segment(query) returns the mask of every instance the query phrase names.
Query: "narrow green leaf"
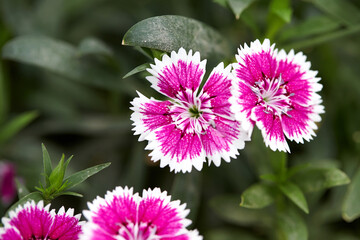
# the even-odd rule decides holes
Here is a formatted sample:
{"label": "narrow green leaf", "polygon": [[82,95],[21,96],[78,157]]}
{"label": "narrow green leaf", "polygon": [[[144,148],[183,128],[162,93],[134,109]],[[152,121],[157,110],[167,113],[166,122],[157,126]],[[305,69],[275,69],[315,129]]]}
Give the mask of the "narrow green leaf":
{"label": "narrow green leaf", "polygon": [[209,240],[236,240],[234,239],[241,240],[258,240],[263,239],[258,237],[257,238],[256,234],[248,232],[249,231],[239,229],[225,228],[218,228],[214,229],[211,229],[211,230],[204,233],[204,239]]}
{"label": "narrow green leaf", "polygon": [[326,16],[316,16],[307,19],[303,21],[296,25],[292,25],[286,29],[285,29],[279,33],[278,40],[281,41],[285,41],[290,39],[307,37],[313,35],[324,33],[334,30],[340,27],[340,21],[335,20]]}
{"label": "narrow green leaf", "polygon": [[44,36],[28,35],[20,36],[8,42],[2,49],[2,58],[12,60],[40,67],[61,75],[65,77],[82,83],[91,85],[111,90],[123,91],[122,86],[118,81],[117,75],[109,71],[104,70],[97,65],[84,61],[79,60],[76,48],[68,43],[56,40]]}
{"label": "narrow green leaf", "polygon": [[303,193],[299,187],[293,183],[288,181],[278,185],[279,188],[284,194],[286,196],[297,206],[306,213],[308,214],[309,212],[307,202]]}
{"label": "narrow green leaf", "polygon": [[239,19],[242,12],[252,4],[256,0],[227,0],[229,5],[231,9],[235,15],[236,19]]}
{"label": "narrow green leaf", "polygon": [[100,40],[96,38],[84,38],[86,39],[82,40],[78,48],[78,53],[80,56],[89,55],[101,55],[109,57],[113,57],[113,53],[111,49],[104,43]]}
{"label": "narrow green leaf", "polygon": [[268,19],[268,27],[266,33],[267,38],[273,39],[273,38],[278,31],[287,23],[289,23],[291,19],[292,11],[289,0],[272,0],[270,4],[269,14]]}
{"label": "narrow green leaf", "polygon": [[336,168],[306,168],[298,172],[293,175],[292,180],[305,192],[313,192],[323,190],[329,188],[346,184],[350,183],[350,180],[345,173],[340,170]]}
{"label": "narrow green leaf", "polygon": [[247,208],[252,208],[256,209],[263,208],[273,203],[274,201],[274,189],[271,187],[263,183],[258,183],[251,186],[244,191],[241,197],[241,201],[240,206]]}
{"label": "narrow green leaf", "polygon": [[325,34],[308,39],[295,42],[294,42],[283,47],[284,49],[288,50],[292,49],[297,50],[305,48],[311,47],[340,38],[359,32],[360,32],[360,24],[359,24],[346,28],[348,29],[340,30],[336,31]]}
{"label": "narrow green leaf", "polygon": [[272,174],[264,174],[260,176],[260,179],[265,180],[272,182],[274,182],[274,183],[279,181],[279,179],[278,175]]}
{"label": "narrow green leaf", "polygon": [[65,157],[65,156],[63,153],[62,156],[57,166],[54,168],[49,177],[50,185],[49,187],[51,192],[55,191],[56,192],[62,186],[64,178],[66,166],[68,166],[64,163]]}
{"label": "narrow green leaf", "polygon": [[29,111],[31,112],[26,112],[17,116],[9,122],[6,123],[0,127],[0,143],[3,143],[7,141],[15,135],[21,130],[25,127],[31,122],[39,115],[36,111]]}
{"label": "narrow green leaf", "polygon": [[46,186],[47,188],[50,184],[49,177],[52,171],[52,165],[50,156],[44,144],[42,142],[42,144],[43,162],[45,178]]}
{"label": "narrow green leaf", "polygon": [[66,195],[78,197],[83,197],[83,195],[75,192],[65,191],[67,192],[63,192],[59,193],[58,197],[59,196],[62,195]]}
{"label": "narrow green leaf", "polygon": [[275,14],[282,19],[285,23],[289,23],[291,19],[292,11],[289,0],[272,0],[270,6],[270,11]]}
{"label": "narrow green leaf", "polygon": [[360,196],[360,168],[358,168],[349,186],[348,187],[344,200],[342,208],[342,216],[345,221],[350,222],[351,222],[360,217],[360,206],[359,202]]}
{"label": "narrow green leaf", "polygon": [[0,64],[0,125],[3,123],[6,117],[8,110],[8,92],[6,84],[5,73],[4,75],[3,65],[1,61]]}
{"label": "narrow green leaf", "polygon": [[280,179],[279,178],[280,181],[285,180],[287,169],[287,152],[273,151],[271,149],[267,148],[267,152],[269,156],[270,162],[273,169],[274,173],[278,175]]}
{"label": "narrow green leaf", "polygon": [[40,200],[44,200],[42,194],[39,192],[33,192],[28,194],[19,200],[8,209],[5,215],[8,216],[9,212],[14,210],[20,205],[22,205],[29,201],[34,200],[35,202],[39,202]]}
{"label": "narrow green leaf", "polygon": [[306,0],[312,3],[325,12],[335,17],[341,21],[349,26],[360,22],[360,10],[353,4],[349,1],[345,0]]}
{"label": "narrow green leaf", "polygon": [[215,212],[219,217],[231,223],[236,224],[242,226],[257,226],[255,227],[264,226],[271,226],[273,219],[269,214],[261,209],[250,209],[239,207],[239,202],[240,196],[230,195],[224,195],[222,196],[218,196],[210,200],[210,206]]}
{"label": "narrow green leaf", "polygon": [[98,165],[97,165],[83,170],[73,174],[65,179],[65,181],[67,181],[66,189],[69,189],[81,183],[91,176],[97,173],[110,165],[112,163],[106,163]]}
{"label": "narrow green leaf", "polygon": [[222,6],[225,7],[227,7],[227,0],[213,0],[213,2],[217,3]]}
{"label": "narrow green leaf", "polygon": [[15,181],[18,195],[19,199],[23,198],[24,197],[30,193],[29,191],[23,183],[16,178]]}
{"label": "narrow green leaf", "polygon": [[126,74],[123,78],[124,79],[140,72],[144,71],[151,66],[150,65],[149,63],[145,63],[143,64],[138,66]]}
{"label": "narrow green leaf", "polygon": [[288,207],[278,214],[276,221],[276,229],[277,239],[282,240],[307,240],[308,238],[308,233],[306,224],[304,220],[301,216],[297,211],[293,209]]}
{"label": "narrow green leaf", "polygon": [[179,199],[183,203],[187,203],[187,208],[190,209],[189,219],[195,220],[197,215],[200,202],[200,195],[202,184],[201,172],[194,171],[187,174],[176,174],[171,190],[171,196],[175,199]]}
{"label": "narrow green leaf", "polygon": [[178,49],[182,47],[188,50],[192,49],[200,52],[203,58],[208,58],[212,57],[218,60],[222,59],[230,54],[229,48],[225,38],[222,37],[217,31],[203,23],[193,19],[180,16],[167,15],[149,18],[137,23],[128,30],[123,39],[123,45],[137,46],[160,50],[165,52],[178,51]]}

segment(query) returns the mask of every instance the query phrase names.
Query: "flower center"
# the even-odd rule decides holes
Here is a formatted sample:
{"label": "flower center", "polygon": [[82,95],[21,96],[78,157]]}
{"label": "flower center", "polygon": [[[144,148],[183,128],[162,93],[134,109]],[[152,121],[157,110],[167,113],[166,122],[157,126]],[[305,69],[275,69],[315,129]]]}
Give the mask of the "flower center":
{"label": "flower center", "polygon": [[196,118],[196,119],[200,117],[202,113],[202,111],[200,111],[196,105],[194,105],[188,109],[189,113],[190,113],[190,117],[192,118]]}
{"label": "flower center", "polygon": [[118,232],[120,237],[116,239],[125,240],[154,240],[158,239],[158,237],[156,233],[156,226],[149,222],[149,223],[140,222],[135,224],[131,222],[130,222],[126,224],[121,224],[121,226]]}
{"label": "flower center", "polygon": [[192,98],[189,98],[188,101],[176,101],[170,108],[171,115],[174,123],[175,123],[176,127],[186,132],[187,133],[191,133],[204,134],[207,129],[211,124],[214,117],[208,101],[202,101],[202,97],[192,96]]}
{"label": "flower center", "polygon": [[281,114],[285,114],[291,117],[291,116],[288,112],[292,110],[291,105],[291,98],[292,94],[289,94],[286,88],[286,83],[282,80],[281,76],[279,78],[271,79],[263,77],[262,81],[256,82],[254,86],[251,86],[252,91],[258,96],[258,105],[261,105],[265,107],[265,112],[274,114],[281,117]]}

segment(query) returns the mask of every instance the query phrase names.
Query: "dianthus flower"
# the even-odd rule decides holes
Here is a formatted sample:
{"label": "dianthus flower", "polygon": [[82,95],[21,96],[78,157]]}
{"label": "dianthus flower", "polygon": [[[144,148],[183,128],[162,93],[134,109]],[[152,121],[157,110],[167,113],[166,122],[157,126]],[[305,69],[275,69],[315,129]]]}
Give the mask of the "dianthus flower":
{"label": "dianthus flower", "polygon": [[201,170],[204,162],[208,159],[209,163],[213,162],[218,167],[221,162],[221,158],[228,162],[238,154],[238,149],[244,149],[244,140],[248,140],[248,136],[234,116],[230,109],[229,99],[231,95],[230,87],[233,76],[231,72],[231,66],[225,67],[222,62],[211,72],[202,89],[200,87],[205,71],[206,60],[200,61],[200,55],[198,51],[193,55],[191,49],[188,54],[182,47],[177,53],[173,51],[170,56],[164,55],[161,61],[156,59],[154,64],[147,71],[153,76],[148,76],[147,80],[151,82],[153,88],[171,100],[159,101],[152,98],[150,99],[141,94],[133,100],[131,109],[135,112],[130,116],[133,122],[135,133],[140,135],[139,140],[149,140],[146,149],[153,151],[149,154],[155,162],[160,160],[160,167],[170,166],[170,170],[186,172],[191,172],[193,165],[197,170]]}
{"label": "dianthus flower", "polygon": [[9,218],[3,217],[2,220],[4,227],[0,228],[0,240],[51,240],[55,239],[62,240],[76,240],[81,230],[80,214],[73,216],[73,209],[69,209],[65,212],[64,206],[63,208],[62,206],[56,214],[54,209],[49,212],[50,204],[44,207],[43,201],[41,201],[37,204],[33,201],[25,203],[25,206],[20,206],[14,211],[10,211]]}
{"label": "dianthus flower", "polygon": [[80,240],[201,240],[197,230],[190,231],[185,228],[192,222],[185,218],[190,211],[185,209],[185,204],[180,205],[180,201],[171,201],[171,196],[168,196],[166,191],[161,192],[159,188],[144,190],[141,198],[137,193],[134,194],[132,188],[127,188],[117,187],[111,192],[107,192],[105,198],[97,197],[92,203],[88,203],[89,210],[84,210],[83,214],[87,218],[88,222],[83,226],[83,232],[80,236]]}
{"label": "dianthus flower", "polygon": [[300,52],[296,54],[291,50],[288,54],[283,50],[274,49],[274,44],[270,46],[270,41],[266,38],[262,44],[257,40],[253,42],[249,46],[240,47],[236,56],[237,63],[233,64],[233,72],[236,77],[233,83],[233,97],[229,100],[232,104],[232,109],[237,119],[242,121],[243,127],[251,132],[255,124],[261,130],[265,144],[273,150],[285,151],[290,152],[285,136],[292,141],[302,144],[304,139],[310,141],[315,134],[314,130],[318,127],[315,123],[321,121],[320,113],[324,113],[324,108],[321,104],[321,97],[316,93],[322,89],[322,85],[317,82],[321,79],[316,77],[317,71],[310,70],[310,62],[306,62],[306,57]]}

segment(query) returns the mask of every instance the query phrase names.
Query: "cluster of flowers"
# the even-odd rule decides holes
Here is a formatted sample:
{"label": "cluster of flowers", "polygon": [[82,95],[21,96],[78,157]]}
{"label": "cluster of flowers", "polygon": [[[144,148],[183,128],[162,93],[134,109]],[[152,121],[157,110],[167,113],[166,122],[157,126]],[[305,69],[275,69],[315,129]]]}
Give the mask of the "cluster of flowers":
{"label": "cluster of flowers", "polygon": [[186,218],[189,212],[184,204],[180,205],[180,201],[171,201],[171,197],[167,195],[167,191],[161,192],[159,188],[144,190],[141,198],[137,193],[133,193],[133,189],[118,187],[111,192],[107,192],[105,198],[97,197],[92,203],[88,203],[89,210],[84,210],[83,213],[87,220],[86,222],[80,221],[80,214],[74,216],[74,210],[70,209],[66,211],[62,206],[57,213],[53,210],[50,210],[50,204],[44,207],[43,201],[38,202],[37,204],[33,201],[28,202],[9,213],[9,218],[3,217],[2,220],[4,227],[0,228],[0,240],[7,240],[93,240],[200,240],[202,239],[197,230],[188,231],[187,226],[192,222]]}
{"label": "cluster of flowers", "polygon": [[283,50],[275,49],[275,44],[271,45],[269,40],[265,39],[262,43],[258,40],[239,48],[235,63],[226,67],[221,63],[213,69],[206,81],[202,85],[202,80],[205,73],[206,60],[201,61],[199,51],[193,54],[191,50],[187,53],[182,47],[178,52],[172,52],[170,57],[164,54],[162,61],[155,59],[155,63],[148,71],[152,76],[146,77],[153,88],[170,99],[165,101],[150,99],[141,94],[133,100],[131,109],[135,112],[131,116],[136,134],[140,135],[139,140],[145,140],[149,142],[146,149],[153,151],[149,154],[155,162],[160,160],[160,168],[169,165],[171,171],[191,172],[193,166],[200,171],[207,157],[209,166],[212,162],[219,167],[222,157],[227,163],[238,154],[238,150],[244,148],[245,142],[250,140],[252,130],[255,125],[261,130],[265,144],[273,150],[285,151],[290,152],[286,139],[299,143],[303,143],[305,138],[308,142],[315,135],[314,130],[318,128],[315,123],[321,120],[320,114],[324,112],[321,97],[316,93],[322,89],[322,85],[318,83],[320,78],[316,77],[317,72],[310,70],[310,64],[301,52],[296,54],[291,50],[288,54]]}
{"label": "cluster of flowers", "polygon": [[[134,112],[131,116],[136,134],[140,135],[139,140],[145,140],[149,142],[146,149],[151,150],[152,161],[160,161],[161,168],[169,165],[171,171],[180,172],[190,172],[193,166],[200,171],[206,159],[219,167],[222,158],[228,162],[238,154],[238,150],[244,148],[245,141],[249,141],[255,125],[261,130],[265,144],[273,150],[277,150],[290,152],[286,139],[297,142],[309,141],[315,135],[314,131],[317,127],[315,123],[321,120],[319,114],[324,112],[321,97],[316,93],[322,89],[322,85],[318,83],[317,72],[310,70],[310,64],[302,53],[279,51],[267,39],[262,43],[257,40],[239,49],[236,58],[237,62],[226,67],[221,63],[213,69],[206,81],[202,83],[205,72],[206,60],[201,61],[199,52],[186,51],[182,48],[177,52],[172,52],[170,57],[165,54],[161,61],[155,58],[155,64],[146,70],[152,75],[147,77],[153,88],[170,99],[163,102],[141,95],[133,100],[131,108]],[[81,223],[79,214],[74,216],[72,208],[67,211],[62,207],[57,213],[41,201],[36,204],[32,200],[10,212],[9,218],[2,218],[4,227],[0,228],[0,240],[71,240],[75,239],[92,240],[202,240],[197,230],[192,231],[187,229],[191,221],[185,218],[189,212],[179,201],[171,201],[171,197],[157,188],[144,191],[141,197],[131,189],[118,187],[103,198],[97,197],[83,213],[87,221]]]}

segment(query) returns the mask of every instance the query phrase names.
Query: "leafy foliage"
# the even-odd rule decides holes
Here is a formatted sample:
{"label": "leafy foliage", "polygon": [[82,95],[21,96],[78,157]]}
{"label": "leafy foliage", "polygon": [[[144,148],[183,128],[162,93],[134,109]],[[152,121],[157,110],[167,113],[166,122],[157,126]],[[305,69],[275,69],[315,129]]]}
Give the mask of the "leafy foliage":
{"label": "leafy foliage", "polygon": [[[0,206],[1,214],[30,199],[69,203],[80,211],[86,202],[116,185],[133,186],[138,191],[150,187],[160,187],[187,204],[191,211],[190,218],[206,239],[357,239],[359,235],[359,204],[360,106],[358,99],[360,92],[358,64],[359,60],[360,4],[353,0],[264,1],[242,0],[210,0],[188,1],[166,0],[153,1],[73,0],[3,0],[0,4],[0,43],[2,60],[0,64],[0,158],[16,163],[17,168],[19,201],[11,206]],[[150,161],[144,145],[132,136],[129,103],[138,90],[146,94],[152,91],[144,77],[146,68],[165,53],[183,47],[200,51],[202,58],[207,58],[210,66],[222,61],[227,65],[232,62],[238,46],[267,37],[280,48],[305,52],[313,70],[318,70],[324,89],[320,94],[323,98],[326,111],[313,140],[302,144],[291,143],[292,154],[287,154],[266,150],[262,139],[256,131],[237,159],[218,167],[208,166],[202,172],[174,176]],[[43,141],[50,148],[53,156],[59,156],[60,161],[54,167],[45,146],[40,152],[39,147]],[[62,156],[61,152],[71,152],[77,157],[73,161]],[[105,168],[110,160],[112,164],[105,174],[93,175]],[[76,187],[84,194],[84,198],[71,198],[80,194],[72,191]],[[38,185],[40,171],[44,180]],[[43,165],[39,160],[43,155]],[[86,169],[77,172],[73,169]]]}

